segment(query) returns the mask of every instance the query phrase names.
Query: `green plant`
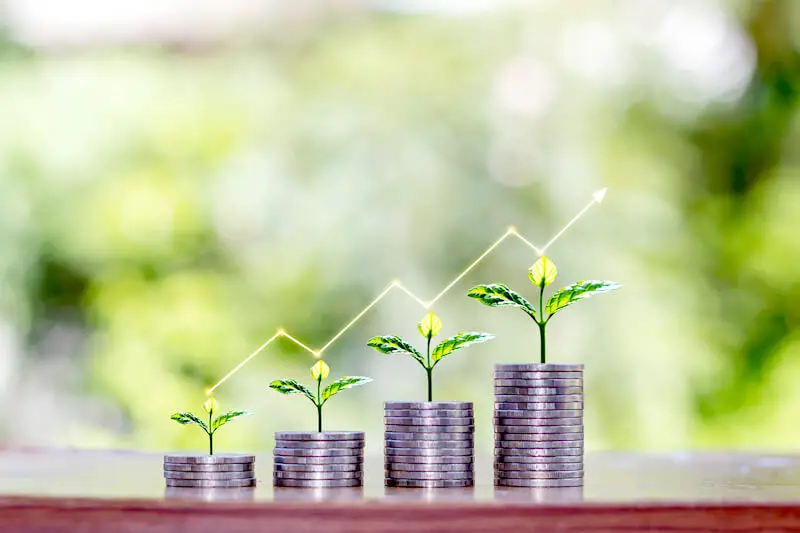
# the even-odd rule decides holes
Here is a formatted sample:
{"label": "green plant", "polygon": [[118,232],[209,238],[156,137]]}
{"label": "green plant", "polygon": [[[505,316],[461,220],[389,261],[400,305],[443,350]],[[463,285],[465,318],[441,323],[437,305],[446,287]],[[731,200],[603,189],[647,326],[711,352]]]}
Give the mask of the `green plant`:
{"label": "green plant", "polygon": [[526,299],[503,284],[480,285],[473,288],[468,292],[468,296],[477,300],[485,305],[492,307],[510,306],[521,308],[538,326],[540,335],[541,353],[540,360],[542,364],[546,363],[546,327],[548,323],[556,313],[576,302],[594,295],[612,291],[621,287],[615,282],[593,280],[581,281],[555,291],[544,306],[544,289],[556,280],[557,269],[554,263],[544,256],[528,269],[528,275],[531,282],[539,288],[539,306],[538,315],[536,310]]}
{"label": "green plant", "polygon": [[222,426],[238,418],[251,415],[252,413],[248,411],[230,411],[224,414],[214,418],[214,414],[218,411],[219,405],[218,401],[212,396],[205,401],[202,407],[209,417],[207,423],[192,413],[188,412],[178,412],[172,415],[171,419],[183,425],[197,425],[207,434],[209,441],[209,455],[213,455],[213,436]]}
{"label": "green plant", "polygon": [[433,313],[428,313],[418,324],[417,330],[427,342],[426,356],[423,356],[418,350],[398,336],[392,335],[375,337],[369,340],[367,345],[384,354],[404,354],[412,357],[425,369],[427,376],[427,395],[428,401],[433,401],[433,381],[432,376],[434,367],[446,356],[458,350],[474,344],[483,343],[495,337],[491,334],[476,332],[463,332],[444,340],[431,350],[431,343],[433,338],[438,335],[442,327],[442,321]]}
{"label": "green plant", "polygon": [[330,368],[323,360],[319,360],[310,368],[310,374],[317,384],[317,390],[315,394],[305,386],[292,379],[282,379],[271,382],[269,387],[283,394],[302,394],[310,400],[317,407],[318,423],[318,431],[322,433],[322,409],[329,399],[342,390],[372,382],[371,378],[355,376],[345,376],[331,383],[322,389],[322,382],[329,377]]}

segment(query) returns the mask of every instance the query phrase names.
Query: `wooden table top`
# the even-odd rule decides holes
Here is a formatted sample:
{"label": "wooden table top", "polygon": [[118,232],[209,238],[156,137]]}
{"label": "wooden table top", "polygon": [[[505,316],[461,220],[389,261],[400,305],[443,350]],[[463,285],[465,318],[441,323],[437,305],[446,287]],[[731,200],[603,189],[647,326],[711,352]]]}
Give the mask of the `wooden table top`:
{"label": "wooden table top", "polygon": [[472,489],[384,489],[382,457],[367,458],[364,489],[273,489],[271,455],[258,455],[256,469],[259,485],[254,489],[165,489],[162,474],[162,455],[127,452],[33,451],[0,451],[0,531],[143,532],[189,531],[193,533],[254,531],[309,532],[388,532],[486,531],[500,528],[518,531],[796,531],[800,532],[800,457],[733,453],[688,453],[660,455],[621,453],[587,453],[585,486],[581,489],[499,489],[492,486],[491,457],[476,458],[476,486]]}

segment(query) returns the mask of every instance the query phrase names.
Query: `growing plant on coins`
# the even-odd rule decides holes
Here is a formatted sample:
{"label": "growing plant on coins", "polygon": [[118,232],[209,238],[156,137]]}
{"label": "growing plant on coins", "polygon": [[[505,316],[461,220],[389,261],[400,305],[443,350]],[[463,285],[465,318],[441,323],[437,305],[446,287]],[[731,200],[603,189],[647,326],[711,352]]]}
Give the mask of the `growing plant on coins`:
{"label": "growing plant on coins", "polygon": [[422,355],[418,350],[398,336],[392,335],[375,337],[369,340],[367,345],[384,354],[404,354],[412,357],[425,369],[427,377],[427,397],[429,402],[433,400],[433,370],[444,357],[456,351],[474,344],[483,343],[495,337],[491,334],[478,332],[463,332],[445,339],[431,350],[432,339],[440,333],[442,326],[442,321],[433,313],[428,313],[418,324],[418,331],[422,337],[426,339],[426,356]]}
{"label": "growing plant on coins", "polygon": [[468,296],[490,307],[512,306],[522,309],[529,317],[533,319],[539,328],[541,351],[540,360],[542,364],[546,363],[546,327],[548,323],[556,313],[576,302],[594,295],[608,292],[620,288],[619,284],[614,282],[593,280],[581,281],[555,291],[544,306],[544,289],[556,279],[557,273],[556,265],[544,256],[528,269],[528,275],[531,282],[539,288],[539,308],[538,312],[526,299],[503,284],[478,285],[468,292]]}
{"label": "growing plant on coins", "polygon": [[171,419],[183,425],[197,425],[207,434],[209,441],[209,455],[213,455],[213,436],[222,426],[238,418],[251,415],[250,411],[233,410],[214,418],[214,414],[219,411],[219,402],[211,395],[202,406],[208,417],[207,423],[192,413],[188,412],[178,412],[172,415]]}
{"label": "growing plant on coins", "polygon": [[322,390],[322,382],[329,377],[330,368],[323,360],[319,360],[310,369],[311,377],[317,382],[316,395],[312,390],[292,379],[282,379],[271,382],[269,387],[283,394],[302,394],[310,400],[317,407],[318,421],[318,431],[322,433],[322,409],[329,399],[342,390],[363,385],[372,381],[371,378],[356,376],[345,376],[331,383]]}

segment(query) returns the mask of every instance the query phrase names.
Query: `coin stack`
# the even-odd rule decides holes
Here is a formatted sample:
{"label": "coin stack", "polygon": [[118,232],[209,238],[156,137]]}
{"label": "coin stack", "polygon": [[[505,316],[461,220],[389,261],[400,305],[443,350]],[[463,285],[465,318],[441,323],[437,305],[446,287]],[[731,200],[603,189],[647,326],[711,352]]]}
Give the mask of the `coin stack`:
{"label": "coin stack", "polygon": [[325,432],[279,432],[275,433],[276,445],[274,452],[274,486],[279,487],[298,487],[302,488],[321,487],[360,487],[363,483],[363,453],[365,441],[363,432],[345,431],[329,431]]}
{"label": "coin stack", "polygon": [[202,488],[228,488],[251,487],[257,485],[254,470],[255,459],[254,455],[228,454],[209,455],[203,454],[170,454],[164,456],[164,475],[167,487]]}
{"label": "coin stack", "polygon": [[495,485],[509,487],[579,487],[583,485],[583,460],[584,444],[583,421],[583,364],[502,364],[496,365],[494,382],[495,398]]}
{"label": "coin stack", "polygon": [[385,402],[385,483],[387,487],[443,488],[451,487],[471,487],[474,483],[474,420],[472,402]]}

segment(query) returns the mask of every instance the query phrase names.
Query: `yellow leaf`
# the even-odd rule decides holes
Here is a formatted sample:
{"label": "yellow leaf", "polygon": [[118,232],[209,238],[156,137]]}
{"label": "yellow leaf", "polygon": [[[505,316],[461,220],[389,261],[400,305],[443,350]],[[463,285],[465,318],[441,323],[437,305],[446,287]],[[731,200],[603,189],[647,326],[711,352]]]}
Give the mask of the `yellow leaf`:
{"label": "yellow leaf", "polygon": [[535,285],[541,288],[543,288],[549,285],[555,281],[557,274],[557,270],[556,265],[545,256],[542,256],[535,264],[531,266],[528,272],[530,281]]}
{"label": "yellow leaf", "polygon": [[319,360],[311,367],[310,372],[313,379],[317,381],[321,381],[327,379],[329,375],[330,369],[328,365],[322,360]]}
{"label": "yellow leaf", "polygon": [[204,411],[208,414],[212,414],[218,411],[219,407],[219,402],[212,396],[210,396],[203,405]]}
{"label": "yellow leaf", "polygon": [[418,332],[425,338],[432,338],[436,336],[440,333],[442,326],[442,321],[432,312],[426,315],[418,324]]}

